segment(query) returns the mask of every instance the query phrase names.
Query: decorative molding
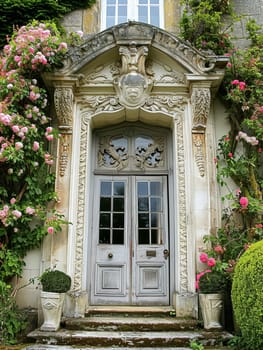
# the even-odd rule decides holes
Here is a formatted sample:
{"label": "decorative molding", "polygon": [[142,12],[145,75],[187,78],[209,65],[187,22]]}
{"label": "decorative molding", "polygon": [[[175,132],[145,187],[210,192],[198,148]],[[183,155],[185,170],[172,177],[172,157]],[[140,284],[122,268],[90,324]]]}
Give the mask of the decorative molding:
{"label": "decorative molding", "polygon": [[176,158],[178,189],[178,197],[179,219],[179,263],[180,283],[179,292],[184,293],[188,292],[188,268],[187,270],[188,262],[188,256],[187,252],[188,248],[187,233],[187,223],[186,200],[185,169],[185,155],[184,146],[183,123],[183,115],[181,114],[176,124],[176,136],[177,145],[176,149],[177,151]]}
{"label": "decorative molding", "polygon": [[78,189],[77,215],[76,224],[75,256],[74,266],[75,268],[74,272],[73,285],[73,290],[76,291],[82,290],[83,259],[83,249],[85,228],[84,222],[85,218],[86,186],[86,173],[88,156],[87,145],[87,141],[89,125],[89,116],[85,115],[82,115],[81,122],[80,148],[79,176]]}
{"label": "decorative molding", "polygon": [[175,96],[171,95],[173,96],[152,96],[148,98],[146,102],[143,106],[142,108],[145,110],[155,112],[164,112],[172,115],[176,112],[180,112],[184,110],[187,100],[185,97],[179,96]]}
{"label": "decorative molding", "polygon": [[194,150],[194,155],[195,161],[199,170],[199,173],[201,177],[204,177],[205,173],[205,134],[203,133],[193,133],[192,135]]}
{"label": "decorative molding", "polygon": [[82,96],[80,100],[82,107],[89,107],[92,111],[93,114],[95,114],[106,111],[109,112],[117,111],[123,109],[123,106],[119,103],[119,99],[115,96],[105,96],[101,95],[99,96]]}
{"label": "decorative molding", "polygon": [[60,126],[72,126],[73,110],[73,100],[74,98],[72,88],[68,87],[57,87],[55,88],[54,97],[54,102],[55,108],[59,123]]}
{"label": "decorative molding", "polygon": [[193,87],[192,91],[191,100],[193,116],[193,129],[202,129],[202,130],[206,128],[207,119],[210,111],[211,95],[210,88],[197,87]]}
{"label": "decorative molding", "polygon": [[62,134],[61,138],[60,139],[59,159],[59,174],[62,178],[65,174],[69,158],[70,142],[71,141],[70,138],[72,137],[66,134]]}

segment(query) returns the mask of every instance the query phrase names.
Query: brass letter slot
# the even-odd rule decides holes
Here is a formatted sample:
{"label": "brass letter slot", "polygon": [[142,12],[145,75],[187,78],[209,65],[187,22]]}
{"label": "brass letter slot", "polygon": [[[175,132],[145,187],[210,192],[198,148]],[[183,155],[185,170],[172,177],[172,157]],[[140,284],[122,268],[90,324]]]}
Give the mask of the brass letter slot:
{"label": "brass letter slot", "polygon": [[154,250],[147,250],[146,252],[146,256],[152,257],[156,257],[156,251]]}

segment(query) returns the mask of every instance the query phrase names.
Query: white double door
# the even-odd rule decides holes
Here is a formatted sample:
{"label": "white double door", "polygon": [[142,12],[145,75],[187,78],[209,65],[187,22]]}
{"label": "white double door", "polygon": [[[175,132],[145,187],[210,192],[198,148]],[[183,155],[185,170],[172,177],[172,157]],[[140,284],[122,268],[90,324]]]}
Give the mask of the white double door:
{"label": "white double door", "polygon": [[92,234],[92,241],[91,296],[90,301],[92,305],[169,305],[169,257],[167,176],[131,176],[100,176],[96,177]]}

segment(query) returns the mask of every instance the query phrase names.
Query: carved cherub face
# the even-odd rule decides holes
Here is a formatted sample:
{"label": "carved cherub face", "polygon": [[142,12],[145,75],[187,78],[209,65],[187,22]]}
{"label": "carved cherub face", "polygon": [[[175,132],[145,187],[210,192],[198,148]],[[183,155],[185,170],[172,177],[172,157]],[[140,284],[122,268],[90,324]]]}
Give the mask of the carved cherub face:
{"label": "carved cherub face", "polygon": [[145,92],[147,85],[146,79],[140,74],[136,73],[129,73],[122,77],[119,83],[119,85],[120,91],[122,96],[121,97],[124,103],[125,103],[129,106],[133,106],[133,107],[137,106],[144,100]]}

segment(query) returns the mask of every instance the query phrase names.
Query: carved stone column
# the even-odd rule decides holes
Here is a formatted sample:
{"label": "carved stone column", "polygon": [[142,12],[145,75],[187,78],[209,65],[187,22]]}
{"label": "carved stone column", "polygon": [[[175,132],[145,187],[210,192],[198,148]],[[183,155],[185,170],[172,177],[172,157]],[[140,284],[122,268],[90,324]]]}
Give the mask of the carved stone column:
{"label": "carved stone column", "polygon": [[211,95],[210,91],[210,87],[202,86],[194,86],[192,89],[191,99],[192,111],[192,138],[194,158],[199,171],[200,176],[203,177],[205,176],[205,171],[206,167],[205,164],[206,160],[205,143],[205,134],[207,119],[210,111]]}
{"label": "carved stone column", "polygon": [[[58,128],[61,135],[58,142],[57,155],[56,180],[56,190],[58,197],[56,205],[56,209],[68,219],[69,198],[70,188],[70,170],[72,142],[72,132],[73,110],[73,101],[74,97],[71,85],[69,86],[55,85],[54,96],[54,104],[58,121]],[[60,234],[53,236],[52,252],[51,256],[53,261],[51,262],[53,266],[55,265],[59,268],[66,270],[67,256],[67,240],[68,228],[66,224]]]}

